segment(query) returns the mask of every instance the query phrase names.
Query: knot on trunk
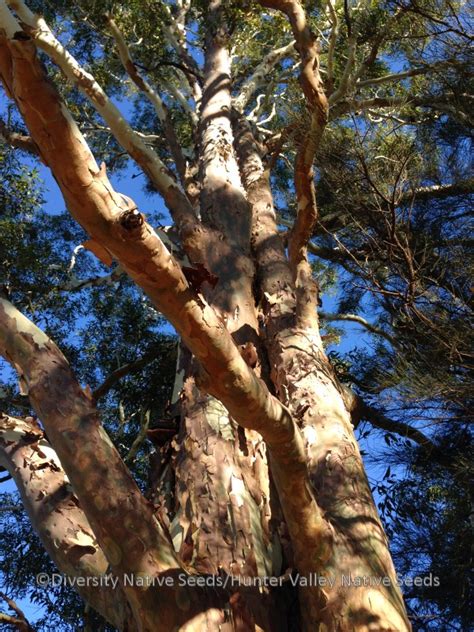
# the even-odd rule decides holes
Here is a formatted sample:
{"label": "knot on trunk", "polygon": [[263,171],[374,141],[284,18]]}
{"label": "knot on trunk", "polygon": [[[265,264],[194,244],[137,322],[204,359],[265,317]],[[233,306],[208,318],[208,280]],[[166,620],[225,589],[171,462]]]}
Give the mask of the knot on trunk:
{"label": "knot on trunk", "polygon": [[121,216],[119,221],[121,226],[126,230],[131,231],[136,229],[142,226],[144,222],[144,216],[139,212],[137,208],[132,208],[134,209],[129,209],[123,212]]}

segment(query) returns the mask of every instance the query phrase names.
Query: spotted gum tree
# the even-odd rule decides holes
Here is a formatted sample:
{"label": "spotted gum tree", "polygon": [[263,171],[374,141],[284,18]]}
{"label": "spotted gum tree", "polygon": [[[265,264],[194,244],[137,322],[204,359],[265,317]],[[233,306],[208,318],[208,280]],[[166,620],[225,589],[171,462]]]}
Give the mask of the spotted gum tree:
{"label": "spotted gum tree", "polygon": [[[445,61],[418,62],[401,71],[380,59],[388,41],[415,29],[408,5],[328,2],[306,7],[296,0],[263,0],[259,2],[127,2],[111,6],[92,2],[60,3],[54,16],[48,8],[0,0],[0,75],[6,96],[16,107],[27,130],[19,132],[3,124],[2,135],[13,148],[35,154],[51,170],[71,215],[88,235],[87,247],[106,265],[116,265],[114,275],[127,274],[176,330],[180,343],[171,407],[172,425],[152,429],[160,437],[148,492],[144,495],[100,422],[99,392],[80,385],[73,368],[53,340],[6,297],[0,299],[0,353],[17,371],[36,417],[2,413],[1,463],[13,476],[32,524],[56,567],[70,578],[97,578],[111,572],[119,587],[76,583],[80,596],[118,630],[410,630],[383,527],[373,500],[354,431],[355,396],[339,381],[322,343],[318,314],[318,291],[307,246],[318,230],[315,165],[331,127],[367,115],[389,119],[458,107],[451,93],[428,95],[426,86]],[[126,157],[145,174],[148,188],[161,196],[173,222],[166,230],[152,225],[127,192],[126,179],[118,192],[109,179],[107,162]],[[116,96],[134,101],[138,114],[132,127],[120,110]],[[256,578],[279,577],[278,587],[259,587]],[[279,222],[275,207],[286,202],[292,212]]]}

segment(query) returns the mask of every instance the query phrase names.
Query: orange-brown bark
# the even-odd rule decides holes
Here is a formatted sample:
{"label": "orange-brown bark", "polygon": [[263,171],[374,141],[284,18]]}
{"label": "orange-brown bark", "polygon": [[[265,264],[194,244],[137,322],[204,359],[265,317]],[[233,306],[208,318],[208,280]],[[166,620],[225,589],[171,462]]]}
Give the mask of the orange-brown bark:
{"label": "orange-brown bark", "polygon": [[299,327],[309,327],[317,331],[317,303],[318,287],[312,277],[312,271],[307,258],[307,244],[313,232],[317,219],[317,209],[313,166],[314,158],[327,122],[329,108],[319,71],[319,47],[315,37],[308,26],[304,9],[299,0],[261,0],[260,5],[285,12],[291,25],[295,39],[295,45],[301,60],[300,82],[305,96],[311,120],[309,132],[299,143],[295,164],[294,182],[297,199],[297,217],[289,238],[289,255],[296,284]]}
{"label": "orange-brown bark", "polygon": [[[66,360],[57,347],[49,339],[6,300],[0,298],[0,354],[16,366],[27,387],[30,400],[44,425],[53,446],[70,481],[101,548],[116,575],[122,580],[125,575],[155,578],[161,573],[175,572],[179,566],[168,538],[154,516],[153,507],[146,501],[100,423],[91,395],[84,391],[76,381]],[[137,622],[141,621],[151,630],[156,622],[156,588],[152,586],[147,590],[135,585],[123,587]],[[172,605],[160,611],[162,621],[175,622],[176,614]]]}
{"label": "orange-brown bark", "polygon": [[[192,283],[132,201],[113,190],[103,167],[99,169],[80,132],[53,87],[47,81],[32,42],[0,35],[0,74],[10,95],[14,98],[44,161],[52,170],[72,214],[99,246],[114,257],[175,327],[194,359],[186,366],[184,387],[181,393],[181,426],[174,458],[176,487],[169,516],[160,508],[182,561],[202,572],[224,572],[249,576],[278,573],[279,563],[274,558],[271,491],[266,459],[267,454],[292,543],[294,564],[301,576],[320,575],[335,584],[301,588],[305,630],[349,631],[366,629],[405,632],[409,626],[384,535],[370,492],[344,400],[321,345],[316,312],[316,291],[305,249],[317,216],[312,164],[327,117],[327,104],[318,71],[318,50],[300,2],[293,0],[262,0],[261,4],[287,13],[301,60],[301,82],[311,116],[311,132],[299,148],[294,172],[299,214],[290,241],[289,262],[277,231],[269,180],[260,161],[255,140],[241,119],[234,134],[230,124],[231,82],[225,28],[224,3],[214,0],[207,9],[211,21],[207,41],[204,90],[200,126],[202,223],[181,190],[169,179],[159,189],[175,217],[183,247],[194,262],[207,267],[201,292]],[[73,381],[64,360],[50,344],[35,345],[28,334],[17,332],[11,306],[0,310],[0,344],[31,381],[31,397],[67,470],[72,467],[71,436],[84,438],[85,429],[93,435],[89,448],[81,444],[78,457],[87,465],[70,478],[105,554],[114,566],[151,573],[173,573],[177,565],[171,543],[161,529],[101,432],[92,402]],[[264,612],[272,601],[255,606],[256,591],[214,595],[193,591],[141,594],[126,592],[137,622],[146,630],[181,624],[181,630],[274,630],[279,628]],[[138,527],[119,561],[108,531],[121,542],[125,528],[111,523],[117,500],[124,501],[129,526]],[[378,583],[365,589],[341,583],[348,574],[391,580],[390,587]],[[110,492],[103,510],[94,505],[91,484],[105,486]],[[94,82],[79,71],[78,83],[92,92],[91,102],[104,97]],[[146,543],[153,555],[145,561],[136,539]],[[143,162],[144,154],[124,143],[131,156]],[[255,259],[258,272],[259,292],[252,287]],[[264,312],[263,322],[257,323],[256,298]],[[111,475],[118,477],[118,489],[112,489]],[[234,150],[239,156],[239,175]],[[59,387],[50,378],[57,375]]]}
{"label": "orange-brown bark", "polygon": [[145,290],[155,304],[173,323],[185,343],[201,364],[200,384],[223,403],[232,417],[242,426],[259,432],[265,440],[271,454],[279,495],[290,531],[293,535],[298,565],[302,572],[310,572],[319,567],[328,556],[328,531],[311,491],[308,480],[302,439],[289,412],[268,390],[266,386],[246,363],[223,322],[205,302],[191,290],[179,266],[170,255],[156,234],[139,213],[134,211],[130,201],[126,200],[112,189],[103,169],[99,170],[88,148],[52,86],[47,83],[30,41],[6,41],[4,37],[0,50],[0,72],[15,98],[32,136],[39,147],[42,157],[52,170],[72,214],[94,239],[111,252],[135,281]]}

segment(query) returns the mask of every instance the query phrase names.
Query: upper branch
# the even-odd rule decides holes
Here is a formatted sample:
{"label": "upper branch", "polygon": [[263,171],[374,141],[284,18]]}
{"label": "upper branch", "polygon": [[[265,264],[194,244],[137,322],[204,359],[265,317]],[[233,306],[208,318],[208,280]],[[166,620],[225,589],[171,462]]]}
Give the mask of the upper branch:
{"label": "upper branch", "polygon": [[404,192],[398,201],[399,204],[403,202],[410,201],[415,198],[419,201],[421,200],[440,199],[453,196],[462,195],[469,195],[474,193],[474,178],[469,178],[467,179],[456,182],[418,187]]}
{"label": "upper branch", "polygon": [[146,366],[158,357],[158,352],[155,350],[144,355],[139,359],[128,363],[121,366],[110,374],[101,385],[96,388],[93,393],[94,400],[96,401],[105,395],[121,378]]}
{"label": "upper branch", "polygon": [[116,42],[122,64],[130,78],[140,91],[142,91],[152,104],[163,127],[165,136],[179,175],[182,182],[184,181],[186,167],[186,163],[179,144],[173,125],[166,107],[160,96],[139,72],[131,56],[130,51],[118,26],[112,17],[108,14],[107,21],[110,30]]}
{"label": "upper branch", "polygon": [[21,632],[35,632],[33,628],[28,621],[24,613],[19,607],[16,602],[11,599],[4,593],[0,591],[0,598],[4,600],[17,616],[12,616],[0,613],[0,621],[3,620],[8,624],[9,623],[14,626],[18,628]]}
{"label": "upper branch", "polygon": [[359,315],[355,314],[336,314],[321,312],[319,312],[320,318],[321,318],[329,322],[334,321],[350,321],[358,323],[370,332],[385,338],[389,342],[393,345],[396,343],[395,339],[389,334],[382,329],[370,323],[365,319]]}
{"label": "upper branch", "polygon": [[162,196],[177,221],[194,220],[194,212],[185,194],[169,174],[164,164],[157,155],[131,127],[92,75],[85,71],[76,60],[62,45],[53,34],[44,20],[31,12],[22,0],[12,0],[8,3],[15,11],[22,22],[21,26],[10,11],[6,18],[7,9],[4,0],[0,0],[4,8],[0,17],[3,22],[8,40],[12,39],[16,33],[26,31],[33,39],[60,68],[71,83],[77,86],[107,123],[116,140],[137,163],[149,177]]}
{"label": "upper branch", "polygon": [[38,150],[35,144],[32,140],[31,137],[11,130],[9,128],[1,118],[0,120],[0,136],[10,145],[15,148],[20,149],[34,155],[38,156]]}
{"label": "upper branch", "polygon": [[299,324],[317,330],[317,288],[312,278],[312,273],[307,257],[307,244],[312,234],[317,218],[317,211],[313,167],[314,158],[328,119],[328,101],[325,94],[319,70],[319,47],[313,34],[308,26],[304,9],[299,0],[260,0],[262,6],[280,10],[286,14],[290,22],[301,62],[300,82],[311,114],[311,122],[309,131],[301,142],[297,154],[294,177],[298,209],[297,218],[289,239],[289,255],[294,274],[298,296],[297,308]]}
{"label": "upper branch", "polygon": [[437,62],[439,63],[430,64],[417,68],[413,68],[409,70],[401,72],[388,74],[382,76],[360,81],[357,82],[356,87],[361,88],[369,86],[377,86],[386,83],[397,82],[415,76],[428,74],[432,72],[435,72],[444,67],[449,66],[449,62]]}
{"label": "upper branch", "polygon": [[174,17],[167,2],[162,3],[171,25],[163,25],[164,35],[177,54],[183,65],[183,71],[186,78],[192,91],[195,103],[198,105],[201,99],[202,94],[201,85],[202,80],[200,70],[195,60],[189,53],[186,46],[185,29],[186,16],[190,7],[189,4],[178,5],[178,14]]}
{"label": "upper branch", "polygon": [[265,56],[255,69],[251,76],[244,82],[240,89],[240,93],[232,101],[233,107],[239,112],[243,112],[245,108],[257,90],[268,81],[268,75],[277,64],[283,59],[289,55],[294,48],[295,42],[293,41],[286,45],[272,51]]}

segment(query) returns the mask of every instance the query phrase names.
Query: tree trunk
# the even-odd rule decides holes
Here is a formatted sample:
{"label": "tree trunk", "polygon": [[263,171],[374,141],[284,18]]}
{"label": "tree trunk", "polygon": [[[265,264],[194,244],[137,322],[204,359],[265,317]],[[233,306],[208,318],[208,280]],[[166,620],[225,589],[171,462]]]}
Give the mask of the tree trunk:
{"label": "tree trunk", "polygon": [[[28,379],[31,401],[72,484],[81,509],[80,519],[95,535],[94,552],[121,581],[122,616],[108,619],[122,630],[255,631],[405,632],[410,629],[387,543],[370,490],[340,386],[322,347],[317,318],[317,287],[311,276],[305,248],[317,215],[311,164],[327,119],[327,104],[317,71],[317,52],[299,1],[263,2],[288,14],[302,62],[302,84],[311,112],[311,130],[298,151],[295,179],[299,215],[287,255],[277,230],[269,179],[250,128],[240,113],[232,113],[230,57],[225,4],[215,0],[208,4],[204,81],[198,132],[200,202],[185,193],[119,117],[95,81],[84,74],[41,24],[14,2],[23,24],[6,19],[0,42],[0,74],[10,95],[14,98],[43,160],[52,170],[72,214],[99,245],[109,251],[175,327],[185,348],[176,378],[180,420],[178,435],[158,453],[150,496],[157,506],[144,499],[103,429],[91,397],[80,388],[59,349],[6,301],[0,300],[0,351]],[[99,170],[85,141],[54,87],[48,83],[34,47],[35,39],[82,89],[135,161],[141,165],[172,211],[184,250],[195,267],[193,279],[166,248],[131,200],[114,191],[102,166]],[[170,587],[128,587],[122,578],[130,573],[145,578],[170,578]],[[56,561],[66,572],[86,575],[92,571],[77,564],[73,569]],[[92,604],[108,617],[104,599]],[[17,472],[18,486],[25,491],[27,485]],[[211,583],[195,587],[198,578]]]}

